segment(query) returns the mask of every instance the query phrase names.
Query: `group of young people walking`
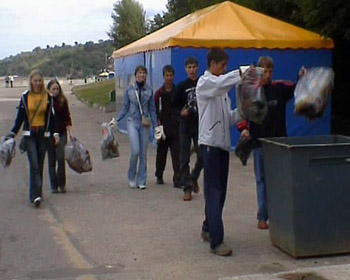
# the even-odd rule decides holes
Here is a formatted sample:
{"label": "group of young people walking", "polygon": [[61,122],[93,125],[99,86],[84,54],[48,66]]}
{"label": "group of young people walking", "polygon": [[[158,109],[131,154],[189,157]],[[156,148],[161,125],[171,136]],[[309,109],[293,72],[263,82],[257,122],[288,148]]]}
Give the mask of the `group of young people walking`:
{"label": "group of young people walking", "polygon": [[[229,153],[231,148],[230,127],[236,125],[242,137],[251,137],[253,142],[254,168],[256,180],[258,207],[258,229],[268,229],[268,213],[262,148],[259,138],[268,137],[286,136],[286,121],[285,114],[287,102],[293,97],[295,83],[287,82],[272,82],[273,64],[272,58],[265,56],[259,58],[257,66],[264,68],[262,82],[269,112],[261,125],[242,118],[236,109],[232,109],[228,92],[237,84],[241,82],[242,74],[238,69],[227,73],[228,55],[223,49],[212,48],[207,55],[207,70],[198,78],[198,60],[193,57],[188,57],[185,62],[186,79],[175,86],[174,79],[175,71],[171,65],[164,66],[163,70],[164,84],[156,92],[153,99],[152,91],[145,85],[147,69],[141,69],[144,73],[142,83],[145,93],[140,88],[140,81],[138,75],[139,67],[135,71],[136,83],[125,91],[123,108],[116,119],[112,119],[111,124],[115,125],[130,112],[128,116],[128,127],[131,154],[128,178],[130,187],[135,188],[145,189],[147,172],[146,161],[148,136],[150,131],[142,125],[142,116],[151,118],[153,126],[162,125],[165,136],[160,138],[157,145],[156,168],[155,173],[157,184],[164,184],[163,176],[168,149],[170,149],[173,167],[173,181],[174,187],[184,189],[183,201],[192,201],[192,194],[199,191],[198,180],[201,170],[204,169],[204,179],[205,217],[202,228],[201,236],[204,241],[208,241],[212,252],[221,256],[227,256],[232,254],[232,249],[224,243],[224,230],[222,215],[226,197],[229,168]],[[189,166],[192,150],[198,155],[192,171]],[[137,156],[140,158],[139,168],[136,173]],[[135,137],[135,126],[139,137]],[[134,97],[140,92],[140,98]]]}
{"label": "group of young people walking", "polygon": [[[198,71],[198,61],[193,57],[188,57],[185,62],[185,70],[187,74],[187,78],[175,87],[174,81],[175,69],[170,65],[164,65],[163,70],[164,83],[153,95],[153,92],[146,83],[147,73],[147,69],[143,66],[136,67],[135,72],[135,83],[126,89],[123,99],[123,107],[117,116],[110,121],[110,125],[115,126],[127,115],[127,128],[130,144],[130,163],[127,177],[130,188],[146,189],[147,173],[147,144],[149,140],[150,129],[162,125],[165,138],[161,138],[157,144],[156,167],[155,175],[158,184],[164,184],[163,175],[166,165],[168,149],[170,149],[174,174],[173,175],[173,187],[183,189],[184,193],[184,200],[189,202],[192,198],[191,192],[198,193],[199,189],[197,180],[203,167],[201,155],[198,144],[198,112],[196,98],[196,87],[198,79],[197,75]],[[190,167],[191,147],[193,147],[197,155],[197,159],[192,171],[190,171]],[[143,125],[143,118],[149,118],[152,126]]]}
{"label": "group of young people walking", "polygon": [[[207,70],[198,78],[198,60],[189,56],[185,61],[186,79],[175,86],[174,81],[175,70],[170,64],[163,67],[164,84],[153,94],[152,89],[146,84],[147,70],[144,66],[135,67],[135,83],[125,89],[122,108],[117,116],[110,121],[110,126],[117,126],[120,121],[127,116],[127,128],[130,145],[130,157],[127,175],[129,188],[147,189],[147,148],[150,137],[151,129],[161,125],[165,136],[160,138],[157,145],[156,168],[155,173],[157,184],[164,184],[163,175],[165,170],[167,154],[170,148],[173,167],[173,186],[184,190],[183,201],[192,201],[192,193],[199,192],[198,179],[203,168],[204,180],[205,215],[201,232],[202,239],[210,244],[211,252],[221,256],[232,255],[232,249],[224,243],[224,230],[222,215],[226,197],[229,169],[229,155],[231,147],[230,127],[236,125],[243,137],[252,137],[254,144],[254,167],[257,187],[258,209],[258,229],[268,229],[268,214],[262,148],[258,138],[263,137],[286,136],[285,108],[288,100],[292,99],[295,83],[272,82],[273,60],[269,57],[260,57],[257,65],[265,69],[262,81],[269,112],[261,125],[243,119],[236,109],[232,109],[228,92],[243,79],[239,70],[227,72],[228,56],[224,49],[212,48],[207,55]],[[38,208],[42,201],[42,179],[45,154],[48,150],[50,180],[52,193],[66,192],[66,181],[64,155],[64,149],[72,124],[68,103],[57,80],[51,80],[45,89],[43,75],[38,71],[33,71],[29,77],[29,88],[21,97],[14,125],[7,137],[15,137],[23,123],[24,142],[30,167],[29,186],[29,200]],[[190,171],[190,160],[192,152],[197,153],[194,168]]]}

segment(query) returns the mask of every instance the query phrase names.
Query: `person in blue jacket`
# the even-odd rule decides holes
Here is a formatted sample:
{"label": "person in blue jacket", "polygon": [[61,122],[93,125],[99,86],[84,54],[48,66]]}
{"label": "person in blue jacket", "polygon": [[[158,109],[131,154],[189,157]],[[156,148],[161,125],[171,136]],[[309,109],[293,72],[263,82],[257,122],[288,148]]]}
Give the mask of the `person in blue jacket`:
{"label": "person in blue jacket", "polygon": [[[130,144],[130,162],[127,176],[130,189],[131,188],[135,188],[146,189],[147,177],[147,148],[150,132],[150,130],[157,126],[157,122],[153,90],[146,84],[147,70],[144,66],[141,65],[136,67],[135,72],[135,83],[127,88],[124,94],[123,107],[117,116],[110,121],[110,125],[114,126],[125,117],[128,116],[127,121],[127,128]],[[139,161],[138,168],[136,167]]]}

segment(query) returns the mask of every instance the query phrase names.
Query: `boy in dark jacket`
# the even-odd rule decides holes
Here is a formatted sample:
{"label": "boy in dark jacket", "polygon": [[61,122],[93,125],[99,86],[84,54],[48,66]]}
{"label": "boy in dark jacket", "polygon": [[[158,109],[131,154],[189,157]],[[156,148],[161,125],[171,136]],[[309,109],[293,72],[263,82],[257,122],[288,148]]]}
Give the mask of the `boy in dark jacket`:
{"label": "boy in dark jacket", "polygon": [[164,85],[155,92],[155,102],[158,125],[162,125],[166,139],[160,139],[157,144],[156,167],[155,175],[157,179],[157,184],[164,184],[163,177],[163,173],[165,169],[168,149],[170,148],[171,155],[174,174],[173,175],[173,181],[174,187],[179,188],[181,187],[180,178],[180,158],[179,123],[179,110],[173,106],[173,102],[175,94],[175,86],[173,82],[175,73],[174,68],[170,65],[163,66]]}
{"label": "boy in dark jacket", "polygon": [[[196,97],[196,87],[198,79],[197,75],[198,69],[198,62],[196,58],[192,57],[188,57],[185,61],[185,68],[188,78],[178,84],[175,97],[174,105],[180,112],[180,161],[181,185],[184,191],[183,201],[192,201],[192,191],[196,193],[199,191],[197,180],[203,167],[202,159],[200,155],[200,151],[198,145],[198,113]],[[189,165],[191,153],[191,141],[197,154],[197,160],[191,174]]]}
{"label": "boy in dark jacket", "polygon": [[[269,227],[267,222],[268,218],[267,198],[266,193],[265,179],[263,158],[262,143],[257,139],[268,137],[283,137],[287,136],[286,119],[286,106],[288,101],[292,99],[294,95],[295,83],[287,81],[272,81],[273,68],[274,66],[272,58],[265,56],[261,56],[258,61],[258,66],[264,68],[264,73],[262,82],[268,107],[268,112],[262,124],[257,124],[253,122],[244,122],[239,124],[238,128],[241,132],[242,137],[247,137],[250,135],[253,141],[253,147],[254,167],[257,189],[257,193],[258,211],[257,216],[258,222],[257,229],[268,229]],[[303,70],[301,70],[299,75],[303,75]]]}

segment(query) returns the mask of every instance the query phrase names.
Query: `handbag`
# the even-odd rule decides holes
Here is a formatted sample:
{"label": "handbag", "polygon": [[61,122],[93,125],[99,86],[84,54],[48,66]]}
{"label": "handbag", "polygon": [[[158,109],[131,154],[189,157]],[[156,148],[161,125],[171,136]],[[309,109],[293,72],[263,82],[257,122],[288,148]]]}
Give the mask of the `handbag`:
{"label": "handbag", "polygon": [[143,112],[139,98],[137,91],[135,89],[135,93],[138,103],[140,112],[142,117],[141,121],[142,125],[146,128],[150,128],[152,124],[150,118],[149,118],[143,114]]}
{"label": "handbag", "polygon": [[[42,97],[29,123],[29,128],[30,130],[34,119],[36,116],[41,105],[43,101],[43,99]],[[22,136],[21,141],[20,139],[19,147],[20,151],[22,154],[26,152],[25,137],[26,136]]]}

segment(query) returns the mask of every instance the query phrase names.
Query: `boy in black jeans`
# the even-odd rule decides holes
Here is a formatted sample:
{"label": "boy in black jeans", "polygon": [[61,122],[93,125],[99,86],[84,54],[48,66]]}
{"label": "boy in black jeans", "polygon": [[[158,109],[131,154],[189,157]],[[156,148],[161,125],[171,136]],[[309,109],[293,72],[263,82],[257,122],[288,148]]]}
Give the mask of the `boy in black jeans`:
{"label": "boy in black jeans", "polygon": [[174,187],[179,188],[181,187],[180,176],[180,158],[179,123],[180,118],[178,109],[172,106],[175,95],[175,86],[173,82],[175,73],[174,68],[170,65],[165,65],[163,68],[163,74],[164,82],[163,86],[156,91],[155,96],[155,102],[158,125],[162,125],[166,138],[159,140],[157,145],[156,166],[155,175],[157,179],[157,184],[164,184],[163,177],[163,173],[165,169],[168,149],[170,148],[171,155],[174,174],[173,175],[173,181]]}
{"label": "boy in black jeans", "polygon": [[[181,185],[184,191],[183,201],[192,201],[192,191],[198,194],[199,190],[197,181],[200,175],[203,165],[198,144],[198,114],[196,96],[196,87],[198,79],[197,77],[198,67],[198,62],[196,58],[192,57],[188,57],[185,61],[185,68],[188,78],[178,84],[176,90],[176,94],[174,102],[174,106],[177,107],[180,112],[180,161]],[[191,153],[191,144],[192,140],[197,156],[197,160],[191,174],[189,165]]]}

